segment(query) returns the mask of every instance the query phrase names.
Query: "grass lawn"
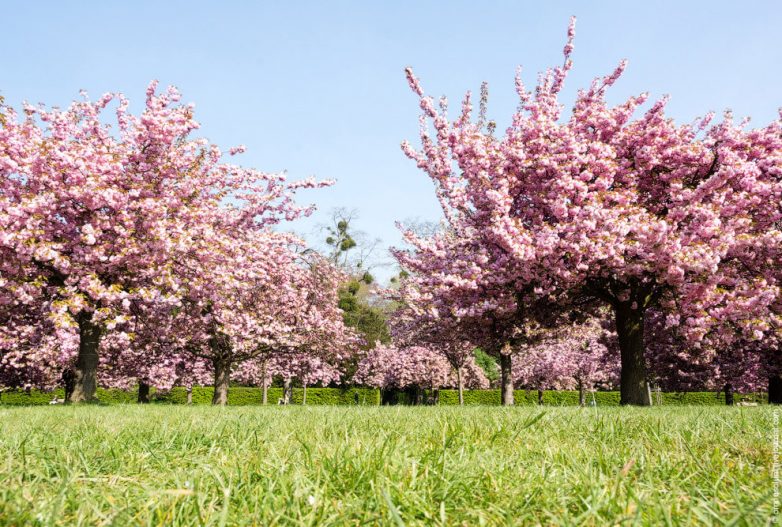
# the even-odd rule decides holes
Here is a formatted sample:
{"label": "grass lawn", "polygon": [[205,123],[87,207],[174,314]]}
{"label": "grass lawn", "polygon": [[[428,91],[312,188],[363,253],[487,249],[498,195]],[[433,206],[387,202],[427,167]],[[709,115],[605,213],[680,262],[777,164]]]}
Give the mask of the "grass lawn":
{"label": "grass lawn", "polygon": [[641,524],[656,525],[771,525],[773,494],[772,468],[775,408],[679,407],[632,408],[346,407],[259,407],[229,408],[124,405],[105,407],[50,407],[0,408],[0,525],[581,525]]}

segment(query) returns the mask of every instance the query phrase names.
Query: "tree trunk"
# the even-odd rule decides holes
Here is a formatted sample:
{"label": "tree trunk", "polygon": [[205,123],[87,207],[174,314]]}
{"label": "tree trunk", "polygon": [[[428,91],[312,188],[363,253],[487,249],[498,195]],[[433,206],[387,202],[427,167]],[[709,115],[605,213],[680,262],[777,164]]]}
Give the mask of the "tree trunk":
{"label": "tree trunk", "polygon": [[142,404],[148,404],[150,401],[149,395],[150,393],[150,385],[140,380],[138,388],[138,392],[137,403]]}
{"label": "tree trunk", "polygon": [[306,405],[307,388],[307,384],[303,384],[303,388],[302,405]]}
{"label": "tree trunk", "polygon": [[768,392],[768,400],[769,404],[782,404],[782,376],[769,377]]}
{"label": "tree trunk", "polygon": [[62,376],[64,387],[64,391],[65,393],[64,398],[65,402],[70,402],[73,393],[75,382],[75,373],[72,368],[68,368],[63,371]]}
{"label": "tree trunk", "polygon": [[[403,404],[411,405],[415,405],[415,390],[413,386],[406,386],[401,392],[405,394],[403,396],[405,403]],[[397,391],[396,402],[395,404],[400,404],[400,396],[399,391]]]}
{"label": "tree trunk", "polygon": [[585,387],[584,383],[580,380],[578,381],[579,401],[579,405],[580,407],[584,407],[586,402],[585,399]]}
{"label": "tree trunk", "polygon": [[510,354],[504,354],[500,353],[501,379],[501,402],[503,406],[510,406],[514,405],[514,397],[512,373],[512,362]]}
{"label": "tree trunk", "polygon": [[291,404],[292,400],[292,378],[285,378],[283,385],[283,404],[287,405]]}
{"label": "tree trunk", "polygon": [[215,377],[214,384],[214,392],[212,402],[213,405],[225,406],[228,402],[228,393],[229,387],[231,363],[229,358],[219,358],[213,360],[214,373]]}
{"label": "tree trunk", "polygon": [[544,392],[542,389],[538,389],[537,391],[538,397],[538,405],[543,405],[543,398]]}
{"label": "tree trunk", "polygon": [[266,362],[264,360],[262,370],[262,404],[267,406],[268,402],[268,385],[266,377],[267,369]]}
{"label": "tree trunk", "polygon": [[724,387],[725,397],[725,403],[730,406],[734,405],[734,391],[733,387],[731,383],[727,383]]}
{"label": "tree trunk", "polygon": [[460,406],[464,406],[464,384],[462,372],[462,367],[456,369],[457,378],[458,396],[458,401]]}
{"label": "tree trunk", "polygon": [[192,405],[192,386],[188,386],[186,390],[187,397],[186,404],[188,405]]}
{"label": "tree trunk", "polygon": [[639,309],[632,309],[628,303],[623,303],[615,308],[616,326],[621,356],[620,395],[620,404],[626,405],[651,406],[650,394],[646,374],[646,366],[644,356],[644,312]]}
{"label": "tree trunk", "polygon": [[99,356],[98,352],[101,335],[101,327],[92,322],[92,313],[82,312],[76,317],[79,329],[79,346],[78,355],[74,372],[73,389],[70,398],[67,402],[75,403],[96,402],[97,376],[97,370],[99,362]]}

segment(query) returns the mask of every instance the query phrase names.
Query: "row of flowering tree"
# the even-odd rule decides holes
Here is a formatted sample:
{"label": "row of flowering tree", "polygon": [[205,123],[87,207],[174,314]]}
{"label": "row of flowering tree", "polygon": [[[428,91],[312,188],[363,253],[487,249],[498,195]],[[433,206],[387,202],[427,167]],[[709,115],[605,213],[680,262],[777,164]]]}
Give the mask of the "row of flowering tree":
{"label": "row of flowering tree", "polygon": [[420,397],[423,390],[431,390],[435,392],[442,388],[459,387],[460,404],[463,403],[462,392],[465,386],[474,389],[489,389],[489,382],[484,372],[470,354],[457,368],[444,352],[425,346],[397,346],[378,343],[373,349],[369,350],[359,363],[353,379],[355,383],[387,390],[397,390],[414,389]]}
{"label": "row of flowering tree", "polygon": [[[545,71],[532,92],[525,87],[519,70],[515,81],[520,103],[503,135],[486,116],[487,89],[483,85],[477,119],[468,92],[455,119],[448,116],[448,100],[428,97],[410,68],[407,72],[408,83],[421,102],[420,150],[405,142],[402,149],[433,181],[444,216],[443,226],[431,236],[404,231],[409,248],[393,252],[408,277],[392,297],[411,310],[420,325],[448,325],[454,338],[478,345],[501,360],[503,403],[513,404],[513,356],[534,369],[565,356],[551,346],[535,347],[553,329],[572,320],[594,318],[607,308],[619,351],[619,380],[622,404],[650,405],[649,379],[655,375],[675,377],[673,363],[698,365],[703,375],[722,375],[751,386],[760,375],[770,378],[770,399],[778,398],[782,307],[780,291],[782,244],[782,118],[762,128],[749,129],[746,122],[735,124],[729,112],[715,125],[712,113],[692,124],[679,125],[665,115],[666,97],[642,109],[649,96],[645,92],[613,107],[606,102],[606,92],[626,70],[624,60],[609,76],[596,78],[588,88],[579,91],[568,116],[559,97],[572,63],[574,25],[571,21],[562,65]],[[551,356],[531,358],[543,350]]]}
{"label": "row of flowering tree", "polygon": [[[343,276],[326,259],[306,249],[301,240],[280,230],[280,224],[311,213],[313,207],[296,204],[296,192],[330,184],[311,180],[289,183],[284,174],[270,174],[229,163],[218,147],[193,135],[200,125],[194,120],[192,106],[179,103],[179,93],[172,88],[160,94],[155,83],[148,88],[145,107],[139,115],[130,114],[128,101],[120,94],[107,94],[94,103],[86,99],[63,110],[25,105],[22,115],[7,107],[0,108],[0,303],[0,383],[9,386],[51,386],[63,380],[70,403],[94,401],[98,383],[113,387],[139,382],[141,389],[203,382],[208,374],[213,379],[215,404],[225,404],[231,375],[242,363],[306,356],[313,370],[327,369],[357,347],[357,336],[343,324],[336,293]],[[319,375],[309,370],[298,374],[312,380]]]}
{"label": "row of flowering tree", "polygon": [[[768,382],[770,400],[782,403],[782,293],[782,118],[758,129],[734,123],[730,112],[717,124],[711,114],[691,124],[679,125],[665,115],[666,98],[645,107],[647,93],[611,107],[605,92],[621,78],[626,62],[578,93],[568,115],[559,97],[572,63],[574,26],[571,22],[562,65],[545,71],[531,92],[516,75],[519,105],[503,135],[487,117],[487,88],[483,85],[477,118],[468,92],[455,119],[448,116],[448,100],[428,97],[410,69],[406,76],[422,107],[420,149],[403,142],[403,150],[433,181],[444,217],[440,228],[428,233],[403,232],[409,248],[392,251],[403,271],[399,287],[387,293],[398,307],[390,324],[395,344],[370,350],[354,379],[381,387],[458,387],[481,385],[472,350],[477,346],[500,361],[502,403],[513,404],[513,387],[588,387],[618,379],[623,404],[650,405],[650,379],[673,389],[702,386],[747,390]],[[225,404],[231,378],[268,387],[271,374],[283,376],[288,397],[294,376],[304,384],[333,382],[346,374],[341,364],[360,347],[358,335],[344,324],[338,289],[347,279],[334,263],[307,248],[302,240],[285,232],[285,224],[314,210],[296,203],[297,192],[330,184],[311,180],[289,183],[284,174],[270,174],[232,164],[218,147],[194,135],[199,125],[174,88],[161,93],[151,84],[143,111],[134,116],[122,94],[107,94],[94,103],[86,99],[64,110],[25,105],[21,114],[0,105],[0,385],[49,387],[64,381],[69,402],[94,401],[97,386],[139,386],[140,398],[151,389],[212,381],[215,404]],[[339,223],[334,242],[343,253],[351,247],[346,224]],[[376,370],[391,360],[397,370]]]}

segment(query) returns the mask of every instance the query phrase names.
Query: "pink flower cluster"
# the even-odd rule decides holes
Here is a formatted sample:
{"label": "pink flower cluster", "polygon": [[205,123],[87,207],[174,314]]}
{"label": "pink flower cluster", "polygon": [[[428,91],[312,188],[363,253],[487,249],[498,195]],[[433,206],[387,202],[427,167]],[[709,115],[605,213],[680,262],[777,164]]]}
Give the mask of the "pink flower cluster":
{"label": "pink flower cluster", "polygon": [[[350,353],[359,341],[353,331],[345,327],[336,301],[341,275],[328,261],[306,250],[304,243],[276,226],[310,213],[314,207],[296,204],[297,191],[331,184],[310,179],[289,184],[285,175],[265,173],[226,162],[220,148],[192,135],[198,128],[191,105],[179,104],[179,94],[173,87],[161,94],[153,82],[147,90],[145,107],[139,115],[129,113],[129,102],[120,94],[105,94],[97,102],[79,101],[64,110],[25,106],[23,116],[4,106],[0,136],[0,370],[0,385],[53,386],[65,370],[75,378],[74,402],[94,398],[96,383],[122,387],[142,381],[164,389],[176,384],[202,383],[211,375],[220,389],[215,401],[224,403],[230,372],[238,363],[271,353],[296,353],[331,361]],[[244,150],[240,147],[229,151],[232,156]],[[115,107],[113,120],[108,107]]]}
{"label": "pink flower cluster", "polygon": [[[442,354],[430,348],[421,346],[398,347],[377,343],[375,347],[367,352],[366,356],[360,361],[353,380],[357,383],[379,388],[388,388],[403,389],[409,387],[416,387],[426,389],[435,389],[458,386],[457,372]],[[489,382],[483,370],[470,357],[461,368],[461,374],[467,387],[478,389],[489,388]]]}
{"label": "pink flower cluster", "polygon": [[557,312],[584,316],[601,304],[612,310],[620,350],[622,402],[648,405],[646,360],[644,356],[644,320],[649,309],[661,311],[692,349],[723,349],[739,341],[779,356],[782,316],[780,261],[782,242],[782,118],[757,129],[734,123],[730,112],[716,125],[711,114],[696,123],[680,125],[665,115],[666,98],[641,111],[649,96],[645,92],[613,107],[606,102],[606,90],[619,80],[627,64],[623,61],[611,75],[596,78],[588,88],[579,91],[570,115],[564,115],[559,95],[572,64],[574,25],[570,24],[563,65],[545,71],[534,91],[526,89],[519,73],[515,82],[520,104],[505,133],[496,136],[493,123],[487,122],[484,89],[479,116],[475,120],[469,91],[456,118],[449,118],[445,98],[436,105],[409,68],[405,74],[421,108],[420,150],[405,141],[401,148],[433,181],[445,220],[441,231],[426,237],[404,232],[410,248],[393,252],[409,279],[392,297],[414,307],[418,317],[452,320],[464,338],[499,356],[524,348],[531,334]]}

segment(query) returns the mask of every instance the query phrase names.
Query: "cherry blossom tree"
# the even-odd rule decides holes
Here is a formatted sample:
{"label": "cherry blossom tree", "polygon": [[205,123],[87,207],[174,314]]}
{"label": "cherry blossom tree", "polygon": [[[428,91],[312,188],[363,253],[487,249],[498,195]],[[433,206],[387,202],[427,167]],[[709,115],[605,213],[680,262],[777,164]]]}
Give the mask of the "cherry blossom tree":
{"label": "cherry blossom tree", "polygon": [[599,318],[592,318],[550,330],[533,344],[526,347],[514,356],[514,383],[517,387],[538,390],[539,401],[542,405],[542,392],[546,389],[577,389],[579,393],[579,404],[584,406],[586,390],[594,389],[596,385],[609,386],[615,385],[618,380],[619,368],[619,359],[615,343],[615,336],[604,328],[605,322]]}
{"label": "cherry blossom tree", "polygon": [[[453,262],[428,261],[415,268],[413,260],[424,262],[417,254],[403,262],[434,281],[447,276],[456,288],[477,290],[477,282],[488,275],[505,290],[499,298],[510,299],[530,286],[542,297],[556,290],[611,307],[621,356],[621,403],[650,405],[644,349],[644,323],[647,311],[657,308],[678,313],[683,332],[693,343],[727,318],[746,335],[758,340],[773,327],[766,316],[780,289],[762,269],[748,267],[737,281],[735,260],[754,262],[763,244],[779,247],[781,139],[782,119],[752,131],[734,123],[729,112],[722,122],[711,126],[712,114],[693,124],[678,125],[664,114],[667,98],[655,102],[645,113],[635,117],[649,95],[641,93],[612,108],[605,100],[605,92],[624,74],[625,60],[610,75],[598,78],[586,89],[579,91],[569,117],[563,116],[559,95],[572,64],[574,21],[569,28],[563,64],[543,73],[533,93],[524,86],[519,72],[516,82],[520,105],[504,135],[495,135],[495,124],[487,120],[483,103],[477,120],[473,120],[469,92],[456,119],[450,121],[444,97],[438,106],[424,91],[410,68],[406,72],[411,89],[419,96],[422,112],[421,151],[403,142],[404,151],[433,181],[451,233],[461,241],[454,245],[470,251]],[[416,241],[416,250],[446,257],[441,236]],[[476,305],[497,304],[495,297],[482,296]]]}
{"label": "cherry blossom tree", "polygon": [[100,348],[100,359],[97,376],[99,384],[103,387],[126,389],[138,386],[138,403],[149,403],[150,388],[154,387],[164,391],[170,389],[177,379],[176,364],[182,359],[176,356],[177,343],[176,339],[177,329],[172,323],[176,320],[169,314],[172,309],[152,302],[132,302],[127,307],[128,316],[120,323],[113,322],[107,325],[101,339]]}
{"label": "cherry blossom tree", "polygon": [[602,318],[592,318],[587,322],[574,326],[567,337],[571,345],[574,366],[573,375],[579,394],[579,402],[582,407],[585,403],[585,390],[593,390],[598,386],[605,388],[615,387],[619,384],[620,376],[620,361],[618,345],[615,332],[605,328],[611,326],[610,321]]}
{"label": "cherry blossom tree", "polygon": [[204,386],[209,384],[213,377],[212,365],[203,360],[192,360],[192,357],[185,355],[181,361],[176,366],[176,379],[175,386],[183,386],[186,390],[186,404],[192,404],[192,394],[194,386]]}
{"label": "cherry blossom tree", "polygon": [[561,311],[555,294],[539,295],[532,283],[518,278],[521,271],[495,245],[483,244],[478,231],[453,220],[447,227],[426,235],[419,235],[409,230],[404,230],[405,239],[413,249],[391,251],[406,274],[399,288],[388,292],[391,299],[405,307],[410,312],[402,316],[410,319],[408,327],[431,333],[428,339],[438,332],[454,343],[471,342],[499,360],[501,372],[501,397],[503,405],[512,405],[514,401],[512,369],[512,355],[524,344],[534,340],[542,327],[553,325]]}
{"label": "cherry blossom tree", "polygon": [[[779,168],[782,148],[782,126],[777,126],[776,139],[773,135],[765,136],[766,130],[753,131],[763,148],[755,147],[754,152],[764,156],[760,162],[764,170],[758,172],[758,178],[764,178],[758,194],[769,197],[767,201],[761,201],[762,213],[747,214],[753,235],[740,237],[732,256],[728,285],[716,291],[707,308],[719,323],[704,334],[704,339],[710,347],[716,349],[719,364],[740,379],[741,389],[758,391],[758,375],[766,377],[769,403],[782,404],[782,267],[779,263],[782,259],[782,215],[780,211],[779,188],[782,184],[782,172]],[[729,377],[725,388],[732,387]],[[743,141],[744,148],[752,146]],[[752,324],[744,323],[748,318]]]}
{"label": "cherry blossom tree", "polygon": [[292,382],[294,378],[300,381],[303,389],[302,404],[306,406],[307,387],[319,383],[326,385],[340,380],[342,373],[338,366],[325,360],[321,357],[308,354],[286,354],[278,356],[275,362],[275,367],[279,375],[283,378],[284,386],[283,399],[286,404],[290,404],[292,395]]}
{"label": "cherry blossom tree", "polygon": [[[367,352],[365,356],[359,363],[358,368],[353,380],[355,383],[385,389],[398,389],[415,388],[420,397],[420,389],[437,390],[441,388],[456,386],[458,382],[456,372],[444,355],[428,347],[418,346],[399,347],[377,343],[375,347]],[[473,360],[466,360],[462,370],[463,383],[468,387],[484,389],[489,387],[489,382],[481,368]]]}
{"label": "cherry blossom tree", "polygon": [[128,320],[120,326],[110,327],[101,342],[101,355],[98,377],[100,386],[127,389],[138,386],[138,403],[150,403],[150,389],[154,387],[159,392],[167,392],[175,386],[184,386],[187,391],[190,404],[193,385],[209,385],[213,377],[211,363],[203,359],[194,357],[184,349],[181,339],[187,330],[176,325],[185,322],[173,316],[166,309],[146,311],[132,304]]}
{"label": "cherry blossom tree", "polygon": [[304,392],[302,404],[306,404],[306,391],[308,386],[319,383],[325,385],[341,381],[344,371],[344,364],[358,353],[362,340],[354,330],[339,322],[341,318],[339,311],[333,311],[329,325],[322,325],[304,330],[298,344],[294,347],[280,349],[270,348],[265,349],[255,357],[237,366],[236,379],[246,384],[261,386],[263,391],[263,405],[268,403],[268,389],[274,376],[280,376],[283,380],[283,399],[286,405],[291,403],[293,380],[297,379],[301,382]]}
{"label": "cherry blossom tree", "polygon": [[0,388],[19,388],[26,389],[37,388],[52,389],[62,382],[62,371],[58,364],[67,359],[78,346],[78,336],[68,328],[57,327],[50,319],[44,305],[39,303],[20,304],[7,297],[0,297],[0,383]]}
{"label": "cherry blossom tree", "polygon": [[[197,277],[187,283],[199,285],[186,300],[183,315],[192,331],[185,348],[195,356],[212,360],[215,373],[215,389],[214,404],[226,405],[231,369],[243,361],[267,358],[277,354],[307,354],[336,357],[350,352],[357,339],[354,332],[344,325],[337,297],[341,274],[323,258],[314,253],[302,250],[303,246],[291,236],[263,231],[261,240],[250,236],[244,244],[237,236],[226,238],[219,257],[209,265],[197,267]],[[206,280],[196,281],[206,269]],[[236,262],[245,261],[246,268],[237,267]],[[209,239],[210,252],[214,249],[214,239]]]}
{"label": "cherry blossom tree", "polygon": [[726,339],[728,333],[723,329],[713,333],[695,349],[682,334],[680,326],[666,323],[667,317],[658,311],[651,311],[646,321],[646,332],[650,337],[646,352],[652,378],[663,391],[694,391],[705,390],[724,391],[726,404],[732,405],[734,390],[745,393],[763,391],[768,378],[776,374],[779,361],[776,351],[768,354],[771,338],[756,340]]}
{"label": "cherry blossom tree", "polygon": [[476,366],[473,352],[476,346],[468,340],[470,336],[467,325],[447,312],[441,313],[431,303],[427,303],[424,297],[412,289],[414,282],[406,280],[393,296],[403,305],[395,311],[391,320],[391,328],[397,344],[404,346],[424,346],[442,355],[449,363],[455,373],[459,404],[464,405],[464,382],[465,368]]}
{"label": "cherry blossom tree", "polygon": [[280,376],[283,380],[283,403],[291,404],[292,398],[293,379],[298,379],[301,383],[303,390],[302,404],[306,404],[307,387],[320,383],[324,385],[339,381],[343,373],[338,365],[321,356],[303,353],[283,353],[273,354],[244,362],[237,366],[234,377],[237,381],[250,386],[261,386],[263,390],[263,405],[268,404],[268,398],[267,391],[274,376]]}
{"label": "cherry blossom tree", "polygon": [[[287,184],[285,175],[273,175],[225,163],[219,147],[191,136],[198,127],[191,105],[179,104],[179,93],[173,88],[158,94],[156,82],[148,87],[145,107],[138,116],[128,113],[129,103],[121,94],[106,94],[96,102],[77,102],[63,110],[25,105],[22,118],[12,109],[4,107],[0,135],[0,249],[2,253],[0,295],[6,321],[35,321],[34,332],[25,324],[4,329],[4,349],[13,349],[16,357],[2,362],[18,363],[21,352],[25,364],[49,364],[54,356],[62,368],[72,369],[71,402],[94,401],[102,339],[110,327],[124,324],[132,303],[152,303],[178,310],[184,293],[206,319],[214,308],[208,301],[210,292],[217,291],[207,280],[213,279],[223,292],[235,292],[242,279],[262,279],[258,273],[275,260],[266,251],[279,258],[281,244],[270,230],[273,225],[309,213],[312,207],[299,207],[293,202],[296,189],[321,185],[311,180]],[[61,344],[57,339],[40,337],[42,346],[28,346],[32,334],[52,335],[51,325],[59,332],[71,332],[78,336]],[[248,253],[230,252],[229,241],[233,240]],[[117,102],[115,117],[110,119],[106,107]],[[243,310],[231,320],[240,327]],[[219,375],[225,376],[224,362],[217,362]],[[33,319],[17,314],[24,311],[36,313]],[[255,264],[252,257],[260,256],[264,264]]]}

